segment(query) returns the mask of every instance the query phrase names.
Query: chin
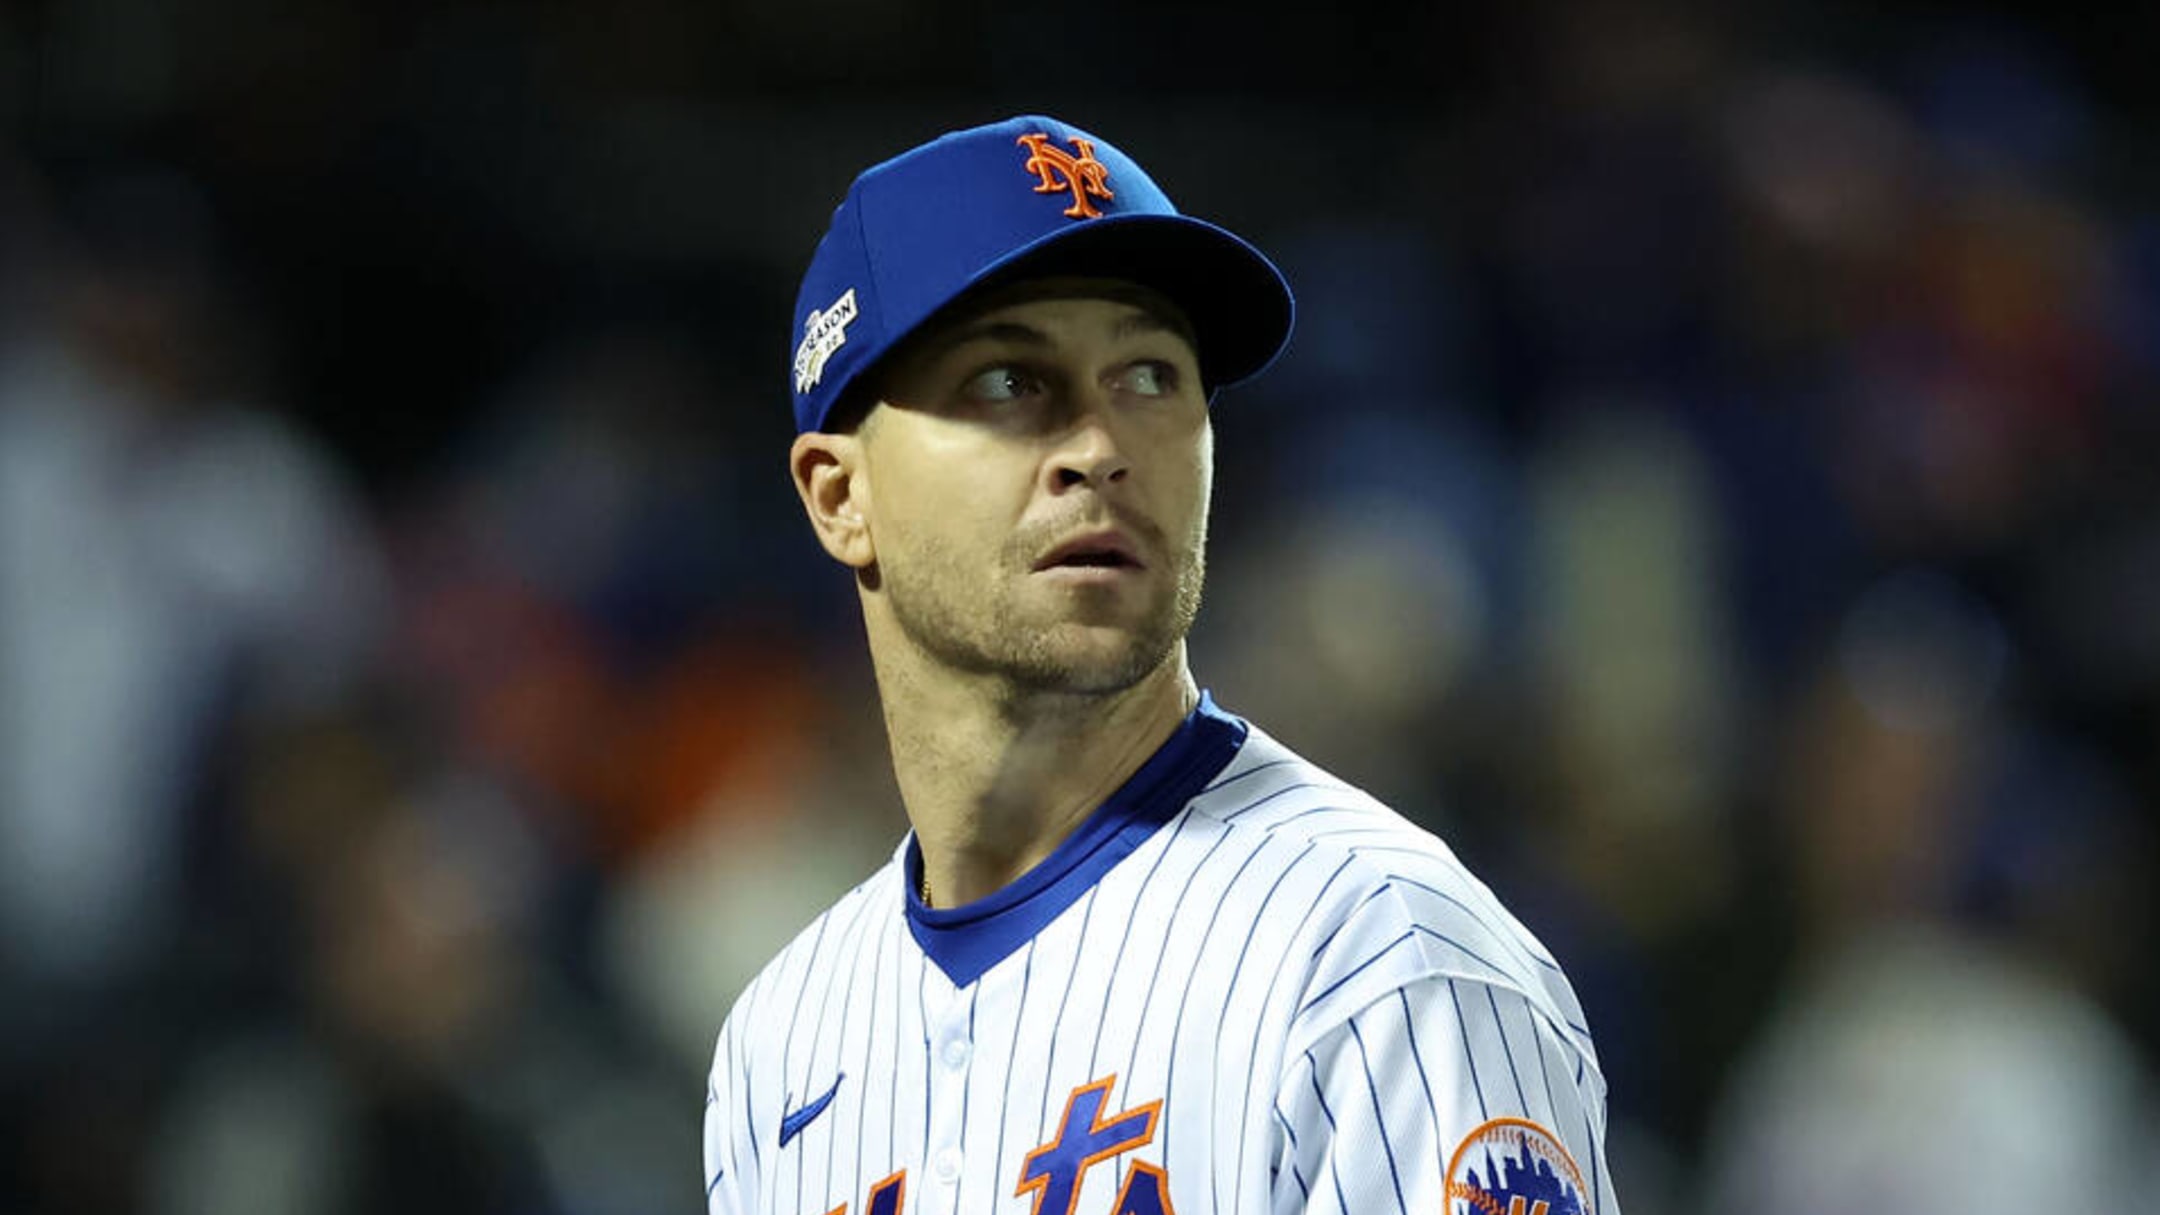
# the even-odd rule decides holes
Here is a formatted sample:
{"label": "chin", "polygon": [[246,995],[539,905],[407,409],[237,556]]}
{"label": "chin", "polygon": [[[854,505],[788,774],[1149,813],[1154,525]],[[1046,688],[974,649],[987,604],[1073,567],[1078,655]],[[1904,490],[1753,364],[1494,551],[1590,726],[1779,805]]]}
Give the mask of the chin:
{"label": "chin", "polygon": [[1027,596],[986,595],[971,601],[946,594],[912,593],[906,581],[894,576],[886,585],[891,622],[908,643],[937,665],[958,673],[991,678],[1016,692],[1098,696],[1118,693],[1137,685],[1172,659],[1190,623],[1196,595],[1142,603],[1117,596],[1075,603],[1069,598],[1040,601]]}
{"label": "chin", "polygon": [[1161,668],[1175,650],[1175,639],[1164,639],[1160,634],[1137,635],[1130,630],[1068,624],[1045,630],[1008,668],[1016,685],[1033,690],[1099,695],[1124,691],[1136,685]]}

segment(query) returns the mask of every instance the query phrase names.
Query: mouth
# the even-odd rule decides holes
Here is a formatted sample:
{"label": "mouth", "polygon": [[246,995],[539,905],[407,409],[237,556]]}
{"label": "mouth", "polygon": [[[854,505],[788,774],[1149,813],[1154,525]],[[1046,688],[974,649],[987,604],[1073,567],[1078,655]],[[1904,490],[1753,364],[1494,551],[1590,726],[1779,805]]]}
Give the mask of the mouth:
{"label": "mouth", "polygon": [[1038,573],[1064,569],[1113,571],[1145,569],[1133,542],[1121,532],[1110,530],[1077,536],[1060,543],[1037,561],[1032,570]]}

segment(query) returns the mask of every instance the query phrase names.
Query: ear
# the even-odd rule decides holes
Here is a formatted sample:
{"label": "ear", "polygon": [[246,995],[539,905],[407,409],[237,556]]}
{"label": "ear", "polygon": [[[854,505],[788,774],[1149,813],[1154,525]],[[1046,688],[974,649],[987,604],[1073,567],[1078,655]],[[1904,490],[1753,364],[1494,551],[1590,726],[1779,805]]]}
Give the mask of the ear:
{"label": "ear", "polygon": [[797,436],[789,454],[792,480],[819,542],[834,559],[856,570],[867,568],[876,558],[868,521],[869,501],[863,467],[861,441],[858,435],[809,432]]}

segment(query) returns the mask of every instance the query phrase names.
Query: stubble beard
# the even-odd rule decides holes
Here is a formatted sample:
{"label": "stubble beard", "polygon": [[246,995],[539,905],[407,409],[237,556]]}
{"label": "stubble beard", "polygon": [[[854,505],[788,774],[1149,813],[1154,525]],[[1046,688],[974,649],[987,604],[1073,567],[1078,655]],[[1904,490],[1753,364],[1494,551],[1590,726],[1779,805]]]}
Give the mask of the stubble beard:
{"label": "stubble beard", "polygon": [[[989,589],[976,592],[953,553],[933,546],[882,572],[892,615],[902,634],[935,661],[958,672],[995,679],[1015,698],[1042,695],[1103,696],[1128,690],[1160,667],[1189,632],[1198,613],[1204,581],[1204,541],[1199,541],[1180,563],[1168,595],[1157,594],[1119,642],[1108,645],[1086,635],[1092,631],[1082,615],[1069,612],[1049,616],[1020,602],[1025,577],[999,579]],[[1000,568],[1025,569],[1026,554],[1040,548],[1034,540],[1013,544]]]}

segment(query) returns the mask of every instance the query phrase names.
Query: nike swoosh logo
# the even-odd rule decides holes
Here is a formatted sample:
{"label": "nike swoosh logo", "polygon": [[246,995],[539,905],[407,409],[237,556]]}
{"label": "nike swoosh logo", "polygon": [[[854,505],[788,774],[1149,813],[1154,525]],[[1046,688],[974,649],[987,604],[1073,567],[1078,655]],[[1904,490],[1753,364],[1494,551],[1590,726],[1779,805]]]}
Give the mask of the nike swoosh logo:
{"label": "nike swoosh logo", "polygon": [[845,1074],[837,1075],[833,1085],[824,1094],[795,1111],[784,1114],[780,1125],[779,1144],[783,1149],[812,1122],[826,1110],[834,1098]]}

